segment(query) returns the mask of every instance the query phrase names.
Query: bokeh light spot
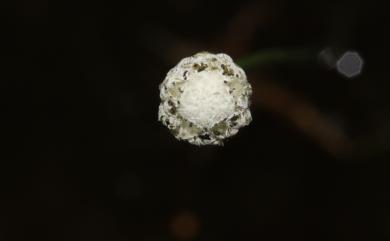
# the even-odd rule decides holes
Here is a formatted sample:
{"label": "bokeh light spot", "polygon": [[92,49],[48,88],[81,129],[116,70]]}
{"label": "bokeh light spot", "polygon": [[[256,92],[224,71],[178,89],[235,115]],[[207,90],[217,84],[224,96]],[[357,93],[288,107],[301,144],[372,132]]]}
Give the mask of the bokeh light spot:
{"label": "bokeh light spot", "polygon": [[363,60],[359,54],[358,52],[353,51],[349,51],[343,54],[341,58],[337,61],[337,69],[339,73],[348,78],[356,77],[357,76],[361,73],[363,66]]}
{"label": "bokeh light spot", "polygon": [[194,213],[186,211],[178,214],[174,216],[171,222],[170,228],[172,234],[176,239],[185,241],[190,240],[191,240],[197,235],[199,231],[200,223],[198,218]]}

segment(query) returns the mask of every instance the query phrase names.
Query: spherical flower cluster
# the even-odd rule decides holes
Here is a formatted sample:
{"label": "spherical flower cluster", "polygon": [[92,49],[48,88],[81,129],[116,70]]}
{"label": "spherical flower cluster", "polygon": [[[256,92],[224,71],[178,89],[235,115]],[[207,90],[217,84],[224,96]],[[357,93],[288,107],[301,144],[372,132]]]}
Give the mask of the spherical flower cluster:
{"label": "spherical flower cluster", "polygon": [[165,79],[160,85],[160,93],[161,103],[159,107],[158,119],[171,130],[172,134],[179,140],[184,140],[196,145],[222,145],[224,139],[235,135],[241,127],[248,125],[252,119],[249,107],[249,101],[252,91],[251,87],[243,70],[235,64],[229,56],[225,54],[214,54],[203,52],[182,60],[172,69],[168,73]]}

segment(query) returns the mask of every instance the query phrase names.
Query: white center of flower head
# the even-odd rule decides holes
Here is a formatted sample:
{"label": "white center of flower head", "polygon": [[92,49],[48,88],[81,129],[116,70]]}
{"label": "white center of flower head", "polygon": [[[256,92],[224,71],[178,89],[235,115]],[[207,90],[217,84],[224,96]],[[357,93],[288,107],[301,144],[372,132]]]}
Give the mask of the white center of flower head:
{"label": "white center of flower head", "polygon": [[179,113],[186,119],[201,128],[210,128],[222,120],[231,116],[235,111],[235,106],[233,98],[224,82],[223,76],[219,73],[214,71],[204,71],[191,75],[183,85],[184,91],[181,96],[180,101]]}

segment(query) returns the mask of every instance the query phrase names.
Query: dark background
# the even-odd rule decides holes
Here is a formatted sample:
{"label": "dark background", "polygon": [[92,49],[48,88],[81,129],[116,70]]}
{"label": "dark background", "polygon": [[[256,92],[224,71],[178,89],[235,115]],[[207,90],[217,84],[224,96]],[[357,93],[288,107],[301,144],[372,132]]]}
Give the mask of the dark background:
{"label": "dark background", "polygon": [[[388,154],[390,140],[389,77],[389,16],[385,1],[299,1],[275,0],[227,2],[199,0],[139,1],[78,1],[18,0],[1,3],[2,26],[1,30],[0,89],[2,112],[0,183],[0,240],[111,240],[179,241],[280,240],[390,240],[390,168]],[[176,140],[157,119],[159,99],[158,86],[168,71],[182,58],[203,50],[227,53],[237,60],[266,49],[308,49],[320,50],[327,48],[336,58],[348,50],[358,51],[364,60],[363,73],[355,78],[345,78],[320,57],[309,61],[294,61],[252,67],[246,72],[254,90],[252,108],[253,122],[221,147],[198,147]]]}

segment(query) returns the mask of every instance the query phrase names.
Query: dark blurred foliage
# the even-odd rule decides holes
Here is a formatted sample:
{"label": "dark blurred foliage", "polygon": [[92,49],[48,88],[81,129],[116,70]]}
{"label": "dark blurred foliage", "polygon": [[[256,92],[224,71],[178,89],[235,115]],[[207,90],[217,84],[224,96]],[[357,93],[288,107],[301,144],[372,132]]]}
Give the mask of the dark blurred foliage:
{"label": "dark blurred foliage", "polygon": [[[390,240],[390,168],[388,154],[390,139],[389,77],[389,16],[385,1],[288,1],[284,0],[242,1],[171,0],[167,1],[77,1],[18,0],[1,2],[0,9],[2,17],[1,79],[2,117],[3,122],[0,173],[0,240],[111,240],[181,241],[276,240]],[[204,50],[229,53],[235,59],[243,58],[263,49],[332,49],[338,54],[350,49],[360,52],[365,64],[361,76],[349,79],[316,61],[251,67],[248,76],[254,88],[252,111],[254,120],[251,125],[243,129],[223,147],[197,147],[175,140],[166,128],[157,122],[158,86],[169,69],[182,58]]]}

